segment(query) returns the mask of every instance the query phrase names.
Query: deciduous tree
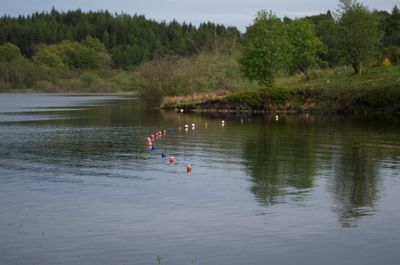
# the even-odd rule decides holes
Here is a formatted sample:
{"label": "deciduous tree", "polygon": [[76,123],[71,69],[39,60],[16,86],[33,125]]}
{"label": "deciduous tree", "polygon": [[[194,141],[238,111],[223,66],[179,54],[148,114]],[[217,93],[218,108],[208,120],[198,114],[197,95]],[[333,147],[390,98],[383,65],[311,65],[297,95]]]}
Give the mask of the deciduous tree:
{"label": "deciduous tree", "polygon": [[290,67],[292,71],[300,71],[304,75],[305,79],[309,80],[309,69],[315,65],[319,59],[318,54],[322,52],[323,48],[323,45],[316,35],[314,27],[311,23],[303,19],[296,19],[288,23],[288,35],[291,46],[290,61]]}
{"label": "deciduous tree", "polygon": [[367,7],[355,0],[341,0],[340,5],[337,36],[337,42],[341,52],[346,60],[351,64],[354,70],[355,74],[361,74],[363,70],[363,62],[371,56],[377,50],[381,35],[378,29],[376,18],[371,13]]}
{"label": "deciduous tree", "polygon": [[269,86],[271,86],[277,73],[284,65],[288,63],[288,56],[290,53],[290,47],[287,36],[286,26],[276,15],[271,12],[264,11],[260,11],[257,16],[252,25],[247,28],[244,39],[245,42],[240,61],[245,76],[252,80],[256,80],[260,83]]}

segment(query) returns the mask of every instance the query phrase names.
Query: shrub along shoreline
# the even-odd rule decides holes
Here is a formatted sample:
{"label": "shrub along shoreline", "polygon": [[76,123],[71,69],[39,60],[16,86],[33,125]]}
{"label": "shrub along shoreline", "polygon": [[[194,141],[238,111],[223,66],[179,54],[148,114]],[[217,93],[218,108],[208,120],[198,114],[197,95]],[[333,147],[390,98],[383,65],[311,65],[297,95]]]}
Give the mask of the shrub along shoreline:
{"label": "shrub along shoreline", "polygon": [[365,75],[359,76],[352,75],[351,70],[343,68],[334,70],[327,70],[316,73],[317,77],[306,82],[293,77],[279,78],[275,87],[267,88],[248,89],[244,91],[211,97],[179,97],[175,101],[171,98],[160,108],[167,109],[183,109],[190,112],[241,112],[264,113],[337,113],[351,114],[374,113],[400,114],[400,67],[396,66],[380,67],[368,69]]}

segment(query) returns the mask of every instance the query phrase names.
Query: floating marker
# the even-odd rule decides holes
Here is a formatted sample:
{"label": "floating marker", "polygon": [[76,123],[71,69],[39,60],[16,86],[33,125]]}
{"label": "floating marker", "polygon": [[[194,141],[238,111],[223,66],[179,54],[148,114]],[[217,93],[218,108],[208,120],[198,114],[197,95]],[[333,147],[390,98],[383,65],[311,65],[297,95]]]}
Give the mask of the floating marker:
{"label": "floating marker", "polygon": [[153,144],[151,147],[151,151],[152,149],[153,151],[157,149],[156,148]]}
{"label": "floating marker", "polygon": [[189,125],[187,124],[186,123],[184,127],[186,128],[189,128]]}
{"label": "floating marker", "polygon": [[169,162],[171,166],[175,164],[176,162],[176,161],[175,157],[171,156],[169,159]]}
{"label": "floating marker", "polygon": [[279,116],[277,114],[275,117],[276,122],[277,121],[279,120]]}
{"label": "floating marker", "polygon": [[161,155],[162,158],[166,158],[166,152],[164,150]]}
{"label": "floating marker", "polygon": [[187,165],[186,171],[188,172],[186,173],[190,173],[188,174],[192,173],[192,165]]}
{"label": "floating marker", "polygon": [[166,134],[167,136],[167,131],[166,130],[163,131],[165,136]]}
{"label": "floating marker", "polygon": [[205,128],[208,128],[208,123],[206,121],[205,125]]}
{"label": "floating marker", "polygon": [[180,112],[183,113],[185,111],[182,109],[180,109]]}
{"label": "floating marker", "polygon": [[170,127],[168,130],[168,133],[172,133],[173,131],[172,127],[171,129]]}
{"label": "floating marker", "polygon": [[244,122],[244,120],[243,119],[240,120],[241,122],[242,125]]}
{"label": "floating marker", "polygon": [[221,122],[221,126],[224,127],[225,125],[225,121],[223,119]]}

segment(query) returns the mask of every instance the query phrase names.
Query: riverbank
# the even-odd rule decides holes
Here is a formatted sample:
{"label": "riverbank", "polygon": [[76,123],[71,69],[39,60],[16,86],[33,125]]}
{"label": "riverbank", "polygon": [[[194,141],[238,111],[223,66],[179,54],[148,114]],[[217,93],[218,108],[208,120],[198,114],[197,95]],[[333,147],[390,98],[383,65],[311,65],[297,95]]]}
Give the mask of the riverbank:
{"label": "riverbank", "polygon": [[211,97],[184,97],[164,99],[164,103],[161,107],[165,109],[183,109],[187,111],[198,112],[242,112],[300,113],[305,112],[310,113],[317,112],[340,113],[400,113],[400,66],[395,66],[371,68],[364,74],[359,76],[353,75],[351,69],[341,68],[313,72],[311,80],[305,81],[293,76],[278,79],[275,86],[271,88],[248,89],[244,91]]}

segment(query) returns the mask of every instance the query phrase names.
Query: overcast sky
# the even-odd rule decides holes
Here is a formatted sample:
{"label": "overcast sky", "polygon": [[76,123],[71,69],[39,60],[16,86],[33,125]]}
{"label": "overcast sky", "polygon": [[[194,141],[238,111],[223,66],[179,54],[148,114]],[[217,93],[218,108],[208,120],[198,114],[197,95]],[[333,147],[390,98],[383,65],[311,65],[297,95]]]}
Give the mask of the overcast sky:
{"label": "overcast sky", "polygon": [[[264,9],[272,10],[280,16],[298,17],[325,12],[328,10],[336,10],[338,4],[338,0],[114,0],[110,1],[102,0],[91,1],[85,0],[0,0],[0,14],[5,14],[15,16],[22,14],[30,14],[36,11],[49,11],[53,5],[59,10],[67,10],[80,8],[85,11],[90,10],[108,10],[112,12],[122,12],[130,14],[142,14],[149,18],[160,21],[165,20],[166,22],[176,19],[181,22],[186,21],[196,24],[206,21],[211,21],[228,25],[237,26],[240,30],[244,30],[252,21],[257,11]],[[389,12],[399,0],[361,0],[361,2],[367,5],[372,9],[388,10]]]}

